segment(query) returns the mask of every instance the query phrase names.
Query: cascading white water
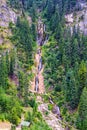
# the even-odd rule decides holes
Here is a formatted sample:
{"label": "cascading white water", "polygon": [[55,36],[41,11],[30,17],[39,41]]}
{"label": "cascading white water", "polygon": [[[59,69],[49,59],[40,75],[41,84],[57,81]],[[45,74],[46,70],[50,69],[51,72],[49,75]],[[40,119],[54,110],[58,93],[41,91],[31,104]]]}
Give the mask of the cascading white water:
{"label": "cascading white water", "polygon": [[[37,43],[39,47],[42,46],[44,45],[42,44],[45,44],[48,40],[48,35],[45,34],[46,30],[46,26],[45,25],[42,21],[40,17],[39,18],[37,26]],[[35,78],[35,91],[38,92],[39,90],[39,86],[40,88],[39,83],[39,74],[43,67],[41,53],[41,49],[39,49],[37,52],[37,54],[39,59],[39,63],[37,67],[37,74]]]}
{"label": "cascading white water", "polygon": [[39,80],[37,75],[35,78],[35,91],[37,92],[39,89]]}

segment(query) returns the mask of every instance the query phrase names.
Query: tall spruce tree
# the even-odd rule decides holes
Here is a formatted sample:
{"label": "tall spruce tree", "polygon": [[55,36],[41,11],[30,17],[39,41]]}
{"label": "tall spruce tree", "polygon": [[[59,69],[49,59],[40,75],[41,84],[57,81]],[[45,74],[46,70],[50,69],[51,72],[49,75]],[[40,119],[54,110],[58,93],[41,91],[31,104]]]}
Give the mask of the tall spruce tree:
{"label": "tall spruce tree", "polygon": [[77,93],[77,89],[75,77],[73,72],[70,68],[68,72],[67,71],[66,80],[66,91],[65,89],[66,93],[66,101],[68,101],[71,108],[74,109],[77,107],[78,102],[78,98],[77,95],[78,97]]}
{"label": "tall spruce tree", "polygon": [[6,60],[5,56],[2,56],[0,60],[0,86],[6,88],[7,86],[8,76],[7,69]]}
{"label": "tall spruce tree", "polygon": [[80,130],[86,130],[87,128],[87,85],[83,90],[81,97],[80,103],[79,106],[79,113],[77,121],[77,126],[79,129]]}

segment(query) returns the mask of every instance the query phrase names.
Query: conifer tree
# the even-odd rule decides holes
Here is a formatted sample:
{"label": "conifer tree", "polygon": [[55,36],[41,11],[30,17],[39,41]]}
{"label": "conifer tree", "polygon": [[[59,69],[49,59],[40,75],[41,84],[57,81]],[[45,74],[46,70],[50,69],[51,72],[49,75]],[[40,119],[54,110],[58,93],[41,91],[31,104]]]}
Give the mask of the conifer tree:
{"label": "conifer tree", "polygon": [[15,67],[15,54],[13,50],[12,49],[10,60],[10,75],[13,76]]}
{"label": "conifer tree", "polygon": [[50,24],[52,25],[50,25],[53,32],[55,32],[55,31],[59,24],[60,20],[59,7],[57,4],[56,7],[55,12],[51,19]]}
{"label": "conifer tree", "polygon": [[19,71],[18,76],[19,76],[19,80],[18,93],[19,97],[22,98],[24,97],[24,93],[25,85],[25,76],[23,72],[21,71]]}
{"label": "conifer tree", "polygon": [[81,97],[79,108],[79,113],[77,121],[77,126],[79,129],[80,130],[86,130],[87,128],[87,85],[83,90]]}
{"label": "conifer tree", "polygon": [[77,95],[78,97],[77,93],[77,89],[76,82],[73,71],[71,69],[67,72],[66,79],[66,91],[65,89],[66,93],[66,101],[68,101],[70,106],[72,109],[76,108],[76,107],[78,103],[78,99]]}
{"label": "conifer tree", "polygon": [[47,14],[46,15],[48,20],[50,20],[50,18],[51,18],[54,11],[54,7],[53,0],[48,0],[47,3]]}
{"label": "conifer tree", "polygon": [[79,91],[78,89],[79,96],[80,96],[84,87],[86,87],[87,79],[87,66],[85,62],[83,61],[82,61],[79,68],[78,73],[80,86],[79,87]]}
{"label": "conifer tree", "polygon": [[4,87],[5,89],[7,86],[8,77],[7,70],[6,61],[5,56],[2,56],[0,60],[0,86]]}
{"label": "conifer tree", "polygon": [[6,56],[6,62],[7,70],[8,76],[10,71],[10,66],[9,55],[7,51]]}
{"label": "conifer tree", "polygon": [[29,92],[29,81],[27,75],[25,75],[25,81],[24,94],[24,103],[27,108],[28,104],[29,98],[28,100]]}

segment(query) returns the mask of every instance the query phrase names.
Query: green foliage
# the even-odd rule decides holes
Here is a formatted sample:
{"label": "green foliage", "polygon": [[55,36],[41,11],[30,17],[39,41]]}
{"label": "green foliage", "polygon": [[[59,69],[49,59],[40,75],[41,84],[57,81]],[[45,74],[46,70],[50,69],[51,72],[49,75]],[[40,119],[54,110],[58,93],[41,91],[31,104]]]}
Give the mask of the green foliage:
{"label": "green foliage", "polygon": [[28,91],[29,87],[29,81],[28,77],[30,77],[23,72],[24,71],[19,71],[18,75],[19,79],[19,84],[17,89],[18,91],[18,97],[21,99],[23,99],[23,103],[25,107],[26,106],[27,107],[29,103],[29,97],[28,99],[29,95],[29,91],[28,93],[29,89]]}
{"label": "green foliage", "polygon": [[16,130],[16,126],[14,125],[12,125],[11,128],[11,130]]}
{"label": "green foliage", "polygon": [[1,69],[0,76],[0,120],[5,121],[3,120],[7,120],[14,124],[18,125],[18,124],[20,121],[22,110],[20,102],[17,96],[17,93],[16,86],[10,82],[9,77],[10,75],[10,77],[14,76],[15,64],[15,53],[13,50],[10,52],[6,52],[3,57],[3,54],[0,58],[0,71]]}
{"label": "green foliage", "polygon": [[35,106],[35,99],[31,98],[29,102],[30,106],[33,107]]}
{"label": "green foliage", "polygon": [[49,125],[45,125],[47,124],[43,122],[45,121],[40,121],[38,122],[33,124],[30,128],[30,130],[42,130],[40,129],[45,130],[52,130],[47,126]]}
{"label": "green foliage", "polygon": [[36,40],[36,27],[34,23],[32,23],[31,30],[34,41]]}
{"label": "green foliage", "polygon": [[14,124],[18,125],[17,124],[19,123],[21,115],[22,110],[19,102],[18,99],[11,96],[6,95],[5,93],[1,93],[0,98],[0,114],[2,114],[2,112],[5,118],[6,119],[13,123]]}
{"label": "green foliage", "polygon": [[29,128],[24,126],[23,125],[22,130],[29,130]]}
{"label": "green foliage", "polygon": [[19,71],[18,75],[19,77],[19,82],[18,91],[20,99],[22,97],[24,97],[24,93],[25,85],[25,76],[23,72],[24,71]]}
{"label": "green foliage", "polygon": [[[51,95],[56,103],[62,110],[62,114],[65,120],[75,125],[76,115],[76,111],[78,112],[77,127],[82,130],[87,130],[87,103],[86,99],[87,90],[86,86],[87,82],[87,36],[83,36],[80,32],[78,28],[73,27],[73,33],[71,36],[71,30],[67,27],[66,29],[64,16],[67,12],[70,13],[76,5],[76,0],[20,0],[22,1],[16,0],[8,0],[8,4],[9,3],[13,9],[14,8],[21,10],[23,14],[21,18],[18,17],[17,21],[16,26],[11,23],[9,25],[13,33],[13,35],[11,39],[13,43],[17,50],[17,61],[16,58],[15,52],[11,51],[10,56],[7,52],[6,56],[0,56],[0,92],[1,90],[0,97],[0,120],[5,120],[6,119],[17,125],[19,122],[21,114],[21,105],[18,99],[17,95],[20,97],[18,98],[23,100],[22,104],[26,107],[30,106],[33,110],[33,113],[27,112],[26,119],[32,123],[30,130],[51,130],[44,121],[38,121],[38,119],[42,119],[41,115],[37,111],[37,104],[34,98],[30,98],[28,93],[29,85],[29,76],[32,77],[32,75],[25,74],[27,70],[31,70],[33,63],[34,52],[36,47],[35,40],[36,42],[36,26],[37,12],[38,6],[41,12],[44,17],[51,35],[50,34],[48,44],[42,47],[43,55],[43,59],[45,66],[44,71],[44,75],[45,85],[47,89],[51,91]],[[20,69],[18,74],[19,84],[17,90],[9,83],[9,76],[13,76],[15,73],[15,69]],[[32,23],[31,28],[25,16],[25,10],[30,15],[32,19]],[[47,94],[44,98],[47,103],[49,97]],[[50,104],[48,109],[52,110],[52,106]],[[17,67],[15,67],[17,62]],[[79,112],[78,108],[79,106]]]}
{"label": "green foliage", "polygon": [[[45,85],[47,89],[51,91],[51,95],[55,96],[54,97],[54,101],[58,104],[59,108],[64,110],[65,107],[65,111],[62,112],[64,119],[73,124],[74,125],[75,125],[77,116],[78,109],[75,109],[79,107],[80,98],[82,94],[82,92],[87,83],[87,41],[86,43],[87,37],[87,36],[82,36],[84,35],[80,34],[79,29],[73,28],[73,33],[71,36],[70,28],[66,28],[63,21],[63,17],[61,19],[59,12],[55,12],[53,17],[47,22],[50,23],[48,26],[50,26],[50,31],[51,29],[52,33],[47,44],[44,46],[43,47],[43,59],[45,66],[44,71]],[[78,118],[78,122],[80,122],[82,118]],[[68,111],[70,111],[71,112],[67,114]],[[71,115],[72,111],[73,113],[75,114]],[[56,20],[59,20],[59,24],[58,21]],[[61,96],[62,98],[62,99],[60,98]]]}
{"label": "green foliage", "polygon": [[32,122],[34,117],[32,112],[27,112],[25,116],[26,121]]}
{"label": "green foliage", "polygon": [[6,53],[6,62],[7,70],[7,74],[9,74],[10,70],[10,64],[9,55],[10,54]]}
{"label": "green foliage", "polygon": [[18,9],[21,7],[21,0],[19,3],[19,0],[8,0],[8,2],[11,6],[12,7]]}
{"label": "green foliage", "polygon": [[47,3],[47,10],[46,13],[47,11],[46,16],[48,19],[49,20],[50,19],[52,14],[54,10],[53,0],[48,0]]}
{"label": "green foliage", "polygon": [[3,56],[1,56],[0,61],[0,88],[1,86],[5,88],[7,87],[8,78],[7,69],[6,58]]}
{"label": "green foliage", "polygon": [[14,74],[15,64],[15,52],[13,51],[11,52],[10,61],[10,70],[9,74],[12,76]]}
{"label": "green foliage", "polygon": [[12,29],[13,31],[13,37],[11,39],[13,43],[14,43],[17,48],[17,51],[21,53],[18,54],[19,61],[20,61],[23,66],[24,64],[24,67],[27,67],[28,65],[29,70],[33,64],[33,62],[32,55],[34,47],[36,46],[35,43],[34,39],[35,39],[32,33],[33,33],[30,28],[29,25],[28,21],[25,19],[20,19],[18,16],[16,27]]}
{"label": "green foliage", "polygon": [[79,89],[79,93],[80,95],[84,87],[86,87],[87,79],[87,64],[83,61],[82,61],[79,67],[78,73],[80,84]]}
{"label": "green foliage", "polygon": [[66,101],[68,101],[72,109],[76,108],[78,103],[78,94],[77,87],[78,87],[75,80],[76,80],[72,70],[68,70],[66,77],[66,86],[65,90],[66,92]]}
{"label": "green foliage", "polygon": [[48,109],[52,111],[53,109],[53,105],[52,104],[48,104]]}
{"label": "green foliage", "polygon": [[82,93],[80,102],[79,107],[79,113],[77,121],[77,127],[81,130],[86,130],[87,128],[87,88],[85,87]]}
{"label": "green foliage", "polygon": [[[26,70],[31,70],[33,63],[33,58],[36,45],[35,43],[36,37],[36,30],[35,25],[33,22],[31,29],[28,22],[26,19],[27,18],[20,18],[18,17],[17,21],[16,26],[11,23],[10,23],[9,27],[11,28],[13,35],[11,38],[12,43],[14,44],[14,49],[10,50],[6,51],[8,52],[3,52],[1,56],[0,57],[0,96],[0,120],[5,121],[3,120],[7,120],[16,125],[18,125],[20,121],[22,110],[22,108],[23,106],[28,107],[30,103],[36,113],[37,109],[37,105],[34,99],[30,100],[29,99],[29,81],[32,77],[31,73],[28,74]],[[12,2],[17,2],[15,3],[16,5],[18,1],[13,0],[15,1],[11,1],[13,5],[11,6],[14,6],[14,3]],[[18,7],[16,8],[19,8],[19,5],[17,5]]]}

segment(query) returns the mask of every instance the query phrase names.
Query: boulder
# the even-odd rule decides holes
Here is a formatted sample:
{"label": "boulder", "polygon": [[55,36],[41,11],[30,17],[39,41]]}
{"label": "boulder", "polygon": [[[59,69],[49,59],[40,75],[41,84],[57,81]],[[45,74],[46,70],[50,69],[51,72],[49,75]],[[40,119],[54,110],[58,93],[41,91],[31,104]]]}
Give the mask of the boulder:
{"label": "boulder", "polygon": [[58,115],[59,117],[60,115],[60,110],[58,106],[56,104],[53,109],[53,113]]}

